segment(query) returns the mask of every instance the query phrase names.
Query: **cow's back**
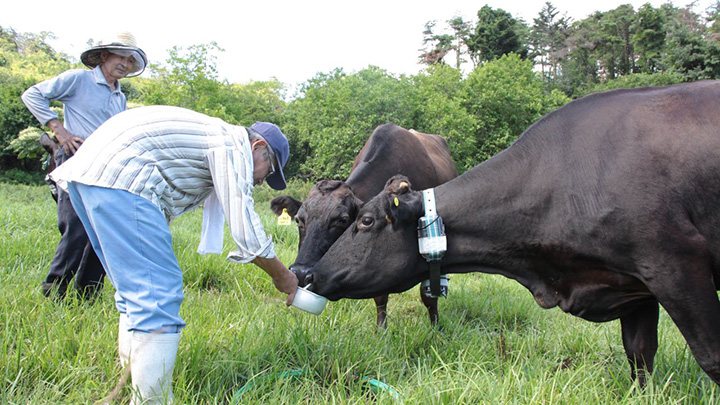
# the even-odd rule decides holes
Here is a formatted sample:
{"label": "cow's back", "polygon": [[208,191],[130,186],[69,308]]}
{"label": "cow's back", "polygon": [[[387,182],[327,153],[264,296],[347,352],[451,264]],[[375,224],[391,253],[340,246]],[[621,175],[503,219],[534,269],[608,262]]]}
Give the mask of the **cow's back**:
{"label": "cow's back", "polygon": [[[592,249],[599,240],[612,242],[612,260],[623,260],[644,252],[644,244],[659,244],[671,234],[694,234],[705,243],[714,263],[715,277],[720,278],[720,189],[720,81],[705,81],[673,86],[619,90],[591,95],[572,102],[545,116],[526,131],[514,145],[468,173],[467,179],[487,182],[488,178],[497,179],[497,186],[484,189],[486,199],[492,199],[498,206],[510,196],[520,201],[516,206],[536,202],[529,211],[534,221],[532,228],[539,240],[563,239],[572,247],[568,248],[591,257],[601,255]],[[479,200],[477,211],[490,204]],[[477,221],[488,224],[487,217]],[[519,229],[518,234],[528,233],[525,229]]]}
{"label": "cow's back", "polygon": [[380,126],[375,130],[358,155],[353,166],[351,173],[346,182],[360,200],[366,201],[380,192],[389,178],[397,174],[404,174],[413,181],[419,189],[434,187],[456,177],[457,173],[446,142],[443,138],[437,135],[427,134],[411,131],[393,124],[386,124]]}

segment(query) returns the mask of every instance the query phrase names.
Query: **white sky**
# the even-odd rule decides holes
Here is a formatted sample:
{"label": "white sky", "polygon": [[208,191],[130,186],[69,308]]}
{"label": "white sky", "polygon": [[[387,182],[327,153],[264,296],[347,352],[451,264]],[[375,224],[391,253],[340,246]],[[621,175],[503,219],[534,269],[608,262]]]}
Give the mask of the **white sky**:
{"label": "white sky", "polygon": [[[100,40],[122,31],[132,32],[152,63],[165,63],[172,46],[186,47],[215,41],[225,52],[218,54],[217,66],[220,78],[239,83],[275,78],[292,86],[339,67],[349,74],[375,64],[393,74],[416,74],[423,66],[417,64],[423,37],[422,32],[427,21],[438,20],[438,27],[446,26],[445,21],[460,15],[467,21],[475,21],[479,9],[486,4],[495,9],[502,9],[531,24],[544,5],[546,0],[491,0],[487,1],[449,0],[368,0],[353,2],[322,0],[195,0],[156,0],[113,2],[81,0],[15,0],[1,7],[0,26],[30,33],[53,32],[57,39],[49,42],[54,48],[76,58],[86,49],[88,39]],[[636,9],[648,2],[657,8],[667,0],[604,0],[598,3],[581,0],[552,0],[552,4],[564,15],[579,21],[595,11],[606,11],[628,3]],[[702,13],[716,0],[698,0],[694,11]],[[691,0],[672,0],[676,7],[685,7]]]}

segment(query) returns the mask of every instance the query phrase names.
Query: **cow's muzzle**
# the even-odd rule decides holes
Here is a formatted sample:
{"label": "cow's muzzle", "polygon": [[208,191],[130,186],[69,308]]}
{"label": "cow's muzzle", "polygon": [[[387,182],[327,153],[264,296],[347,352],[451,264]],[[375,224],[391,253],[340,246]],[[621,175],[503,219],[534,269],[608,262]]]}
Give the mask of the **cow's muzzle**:
{"label": "cow's muzzle", "polygon": [[298,266],[292,265],[289,269],[295,274],[298,280],[298,284],[300,287],[304,287],[312,283],[313,279],[312,273],[310,272],[310,268],[302,266]]}

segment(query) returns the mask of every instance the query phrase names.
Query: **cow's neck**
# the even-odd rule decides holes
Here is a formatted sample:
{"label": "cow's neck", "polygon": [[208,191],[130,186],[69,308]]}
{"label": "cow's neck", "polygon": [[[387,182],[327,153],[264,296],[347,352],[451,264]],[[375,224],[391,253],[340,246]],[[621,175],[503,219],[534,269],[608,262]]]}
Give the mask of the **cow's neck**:
{"label": "cow's neck", "polygon": [[542,238],[543,205],[547,202],[538,189],[529,187],[530,179],[529,167],[533,165],[531,155],[520,158],[516,155],[523,152],[517,147],[515,156],[505,153],[467,172],[452,182],[436,187],[437,208],[445,223],[448,243],[448,250],[443,261],[444,272],[457,273],[480,271],[504,275],[528,286],[535,283],[536,273],[529,269],[535,267],[534,260],[539,256],[545,257],[546,241]]}

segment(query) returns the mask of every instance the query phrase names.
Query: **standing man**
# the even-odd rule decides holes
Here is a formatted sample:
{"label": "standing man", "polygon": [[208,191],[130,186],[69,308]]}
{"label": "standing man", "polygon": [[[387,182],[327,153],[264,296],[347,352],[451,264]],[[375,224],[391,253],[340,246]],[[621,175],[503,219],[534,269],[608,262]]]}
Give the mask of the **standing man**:
{"label": "standing man", "polygon": [[[60,166],[75,153],[84,141],[106,120],[126,109],[126,96],[121,92],[120,79],[141,74],[148,62],[144,52],[136,46],[135,38],[129,33],[121,33],[117,37],[90,48],[81,54],[81,61],[93,70],[73,69],[31,87],[22,94],[22,101],[41,124],[50,127],[60,147],[54,157],[56,165]],[[105,272],[90,244],[84,229],[71,204],[67,193],[60,190],[57,201],[58,225],[61,237],[45,281],[42,285],[42,291],[47,297],[56,293],[62,299],[71,280],[75,275],[75,286],[84,298],[93,298],[102,288]],[[50,109],[50,101],[59,101],[63,103],[64,125],[58,120],[58,115]]]}
{"label": "standing man", "polygon": [[265,233],[258,214],[254,210],[253,187],[266,181],[272,189],[280,190],[286,187],[283,169],[289,157],[289,144],[281,130],[273,124],[260,122],[246,128],[179,107],[151,106],[132,109],[113,117],[100,127],[71,160],[50,174],[60,188],[66,189],[116,292],[116,306],[120,314],[118,339],[121,364],[129,363],[134,395],[133,403],[164,402],[172,399],[171,381],[181,330],[186,324],[179,314],[183,296],[183,275],[172,248],[172,238],[168,223],[171,219],[198,206],[207,199],[204,210],[203,237],[210,252],[222,244],[221,236],[223,229],[222,219],[226,218],[237,249],[227,257],[231,261],[256,264],[270,276],[276,288],[288,295],[286,304],[293,302],[298,280],[277,258],[272,241]]}

